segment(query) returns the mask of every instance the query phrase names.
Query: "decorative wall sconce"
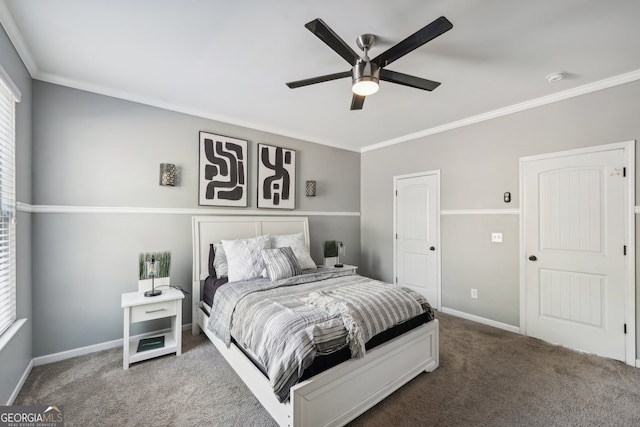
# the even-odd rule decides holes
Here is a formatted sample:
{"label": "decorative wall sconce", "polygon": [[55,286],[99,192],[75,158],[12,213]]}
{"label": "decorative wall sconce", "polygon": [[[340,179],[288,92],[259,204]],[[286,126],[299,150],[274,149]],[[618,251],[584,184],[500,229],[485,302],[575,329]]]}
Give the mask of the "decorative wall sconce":
{"label": "decorative wall sconce", "polygon": [[174,164],[164,163],[160,163],[160,171],[159,184],[162,186],[175,186],[176,176],[176,167]]}
{"label": "decorative wall sconce", "polygon": [[316,195],[316,181],[310,180],[312,181],[306,181],[306,196],[311,197],[317,196]]}

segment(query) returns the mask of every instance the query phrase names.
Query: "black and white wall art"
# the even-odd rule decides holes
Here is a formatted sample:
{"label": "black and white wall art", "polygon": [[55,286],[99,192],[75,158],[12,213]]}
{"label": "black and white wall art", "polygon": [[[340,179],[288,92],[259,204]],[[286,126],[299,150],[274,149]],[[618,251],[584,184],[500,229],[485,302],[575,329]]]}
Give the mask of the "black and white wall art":
{"label": "black and white wall art", "polygon": [[258,208],[270,208],[295,209],[295,151],[290,149],[278,147],[262,144],[258,144]]}
{"label": "black and white wall art", "polygon": [[213,134],[205,132],[200,132],[200,142],[199,197],[199,205],[247,207],[247,141]]}

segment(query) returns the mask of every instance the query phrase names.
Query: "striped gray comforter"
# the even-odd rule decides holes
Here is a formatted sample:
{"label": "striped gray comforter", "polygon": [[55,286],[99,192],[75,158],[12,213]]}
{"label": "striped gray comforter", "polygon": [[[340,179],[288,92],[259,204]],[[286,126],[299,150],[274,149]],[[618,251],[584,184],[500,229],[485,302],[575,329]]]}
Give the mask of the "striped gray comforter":
{"label": "striped gray comforter", "polygon": [[375,335],[424,312],[432,310],[425,298],[415,291],[334,269],[305,270],[302,275],[274,282],[262,279],[230,283],[219,288],[213,302],[208,328],[229,347],[232,337],[242,346],[265,368],[272,387],[280,402],[289,399],[289,388],[298,382],[304,371],[313,361],[316,355],[332,353],[348,345],[353,357],[362,357],[365,353],[365,343]]}

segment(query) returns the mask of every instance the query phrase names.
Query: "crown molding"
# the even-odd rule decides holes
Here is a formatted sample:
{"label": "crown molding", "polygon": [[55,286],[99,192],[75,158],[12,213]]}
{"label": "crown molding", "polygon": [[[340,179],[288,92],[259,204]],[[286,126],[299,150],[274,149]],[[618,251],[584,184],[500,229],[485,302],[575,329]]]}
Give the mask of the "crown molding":
{"label": "crown molding", "polygon": [[362,153],[376,150],[421,138],[489,120],[515,113],[561,101],[639,80],[640,80],[640,70],[636,70],[631,72],[594,82],[556,93],[498,109],[474,116],[424,130],[364,147],[359,151]]}
{"label": "crown molding", "polygon": [[168,110],[204,118],[212,120],[287,137],[354,152],[363,153],[380,149],[463,127],[569,99],[624,84],[640,80],[640,70],[635,70],[628,73],[622,74],[552,94],[452,122],[363,147],[359,149],[346,146],[329,141],[297,133],[284,129],[276,128],[235,118],[162,101],[123,91],[118,91],[108,88],[61,77],[47,73],[37,73],[34,78],[47,82],[126,100]]}
{"label": "crown molding", "polygon": [[6,4],[4,1],[0,1],[0,21],[8,36],[15,48],[17,52],[32,78],[35,78],[38,74],[38,69],[37,64],[15,21]]}
{"label": "crown molding", "polygon": [[290,130],[272,127],[258,123],[251,122],[186,106],[179,104],[167,102],[126,91],[120,91],[110,88],[63,77],[53,74],[44,72],[40,72],[34,78],[41,81],[81,90],[102,95],[146,105],[171,111],[216,121],[282,136],[359,153],[361,149],[349,147],[332,142],[289,131]]}

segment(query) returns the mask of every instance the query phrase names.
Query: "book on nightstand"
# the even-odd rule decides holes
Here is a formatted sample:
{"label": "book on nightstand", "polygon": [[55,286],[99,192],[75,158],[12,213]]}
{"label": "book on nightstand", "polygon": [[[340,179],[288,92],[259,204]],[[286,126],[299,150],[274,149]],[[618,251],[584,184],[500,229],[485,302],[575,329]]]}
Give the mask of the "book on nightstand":
{"label": "book on nightstand", "polygon": [[165,336],[159,336],[157,337],[153,337],[140,339],[139,344],[138,342],[137,352],[147,351],[164,347]]}

